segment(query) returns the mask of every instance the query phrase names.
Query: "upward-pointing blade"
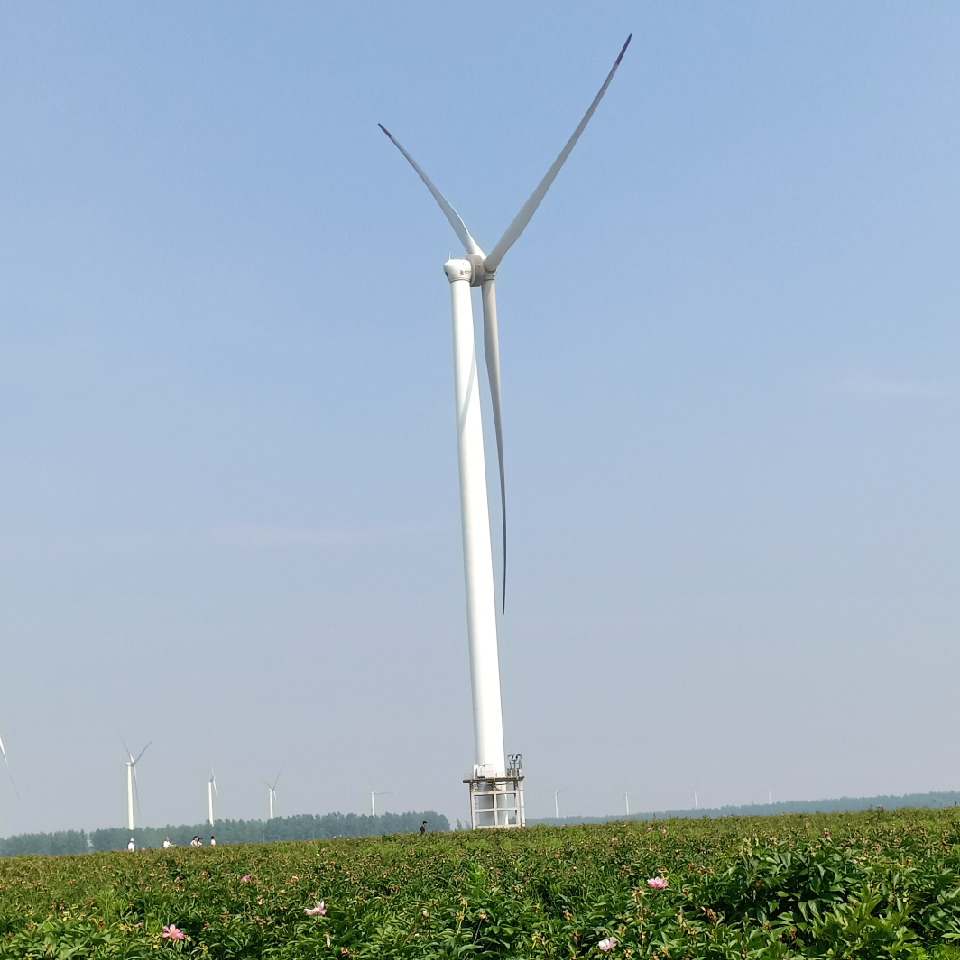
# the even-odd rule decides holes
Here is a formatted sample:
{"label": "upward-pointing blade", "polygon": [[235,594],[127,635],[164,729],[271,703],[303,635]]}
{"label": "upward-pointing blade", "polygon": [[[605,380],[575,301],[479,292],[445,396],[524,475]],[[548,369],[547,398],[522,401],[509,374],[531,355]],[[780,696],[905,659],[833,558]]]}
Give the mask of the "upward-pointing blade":
{"label": "upward-pointing blade", "polygon": [[384,134],[391,140],[414,169],[438,203],[459,238],[463,244],[468,254],[484,255],[471,235],[462,219],[452,206],[440,192],[421,168],[411,156],[382,124],[377,124]]}
{"label": "upward-pointing blade", "polygon": [[485,268],[488,273],[494,273],[508,250],[519,237],[529,222],[588,123],[610,84],[617,69],[632,38],[632,33],[628,38],[601,88],[571,137],[544,177],[491,252],[485,259]]}
{"label": "upward-pointing blade", "polygon": [[143,755],[146,751],[148,747],[152,744],[152,740],[142,749],[140,753],[134,761],[131,756],[132,763],[135,765]]}

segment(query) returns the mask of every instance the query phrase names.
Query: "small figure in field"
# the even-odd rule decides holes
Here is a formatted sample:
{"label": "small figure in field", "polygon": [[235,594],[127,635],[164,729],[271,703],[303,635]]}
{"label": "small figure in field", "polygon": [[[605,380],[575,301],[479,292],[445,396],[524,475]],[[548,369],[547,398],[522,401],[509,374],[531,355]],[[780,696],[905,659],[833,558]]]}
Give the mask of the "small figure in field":
{"label": "small figure in field", "polygon": [[169,837],[166,837],[162,845],[164,849],[171,847],[172,845]]}
{"label": "small figure in field", "polygon": [[427,821],[423,821],[420,827],[420,835],[424,835],[427,831]]}
{"label": "small figure in field", "polygon": [[136,848],[135,841],[132,836],[127,846],[127,850],[130,852],[135,852]]}
{"label": "small figure in field", "polygon": [[214,836],[211,836],[209,845],[214,848],[217,844]]}
{"label": "small figure in field", "polygon": [[198,836],[196,836],[190,841],[190,846],[194,847],[198,847],[202,846],[202,842]]}

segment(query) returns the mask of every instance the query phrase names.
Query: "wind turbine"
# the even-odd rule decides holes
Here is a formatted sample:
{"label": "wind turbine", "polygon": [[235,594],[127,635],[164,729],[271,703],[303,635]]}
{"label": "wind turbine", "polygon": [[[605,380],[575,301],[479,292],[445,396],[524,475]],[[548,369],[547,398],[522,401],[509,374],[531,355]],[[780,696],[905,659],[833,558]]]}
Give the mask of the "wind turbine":
{"label": "wind turbine", "polygon": [[518,764],[508,769],[505,761],[497,634],[497,618],[489,505],[487,492],[483,432],[479,391],[471,287],[481,287],[486,365],[491,397],[500,482],[502,526],[502,593],[506,582],[506,519],[498,328],[494,278],[504,256],[525,229],[588,123],[609,86],[633,35],[629,36],[590,107],[548,171],[490,253],[485,255],[456,211],[411,156],[381,123],[380,128],[401,152],[434,197],[467,252],[464,259],[449,259],[444,265],[452,297],[459,477],[466,590],[467,628],[471,673],[475,742],[475,761],[470,786],[473,827],[517,826],[523,824],[522,772]]}
{"label": "wind turbine", "polygon": [[274,819],[274,808],[276,800],[276,785],[282,772],[282,767],[276,777],[272,786],[268,781],[264,781],[268,787],[269,795],[269,819]]}
{"label": "wind turbine", "polygon": [[630,813],[629,798],[634,795],[625,789],[624,793],[625,809],[626,816],[629,817]]}
{"label": "wind turbine", "polygon": [[390,791],[379,791],[371,790],[371,816],[374,817],[376,816],[375,805],[375,800],[376,796],[382,795],[386,795],[390,793]]}
{"label": "wind turbine", "polygon": [[2,739],[0,739],[0,752],[12,786],[17,798],[21,799],[8,764],[7,757]]}
{"label": "wind turbine", "polygon": [[557,820],[560,820],[559,805],[558,800],[560,793],[564,792],[569,788],[561,788],[554,791],[555,809],[555,815]]}
{"label": "wind turbine", "polygon": [[217,792],[215,773],[211,766],[211,776],[208,781],[208,820],[211,827],[214,826],[214,796]]}
{"label": "wind turbine", "polygon": [[129,758],[126,763],[127,771],[127,811],[128,829],[133,830],[135,825],[134,816],[134,799],[136,794],[137,811],[139,814],[139,798],[136,786],[136,773],[135,768],[137,763],[152,743],[152,740],[145,746],[135,758],[121,737],[121,741]]}

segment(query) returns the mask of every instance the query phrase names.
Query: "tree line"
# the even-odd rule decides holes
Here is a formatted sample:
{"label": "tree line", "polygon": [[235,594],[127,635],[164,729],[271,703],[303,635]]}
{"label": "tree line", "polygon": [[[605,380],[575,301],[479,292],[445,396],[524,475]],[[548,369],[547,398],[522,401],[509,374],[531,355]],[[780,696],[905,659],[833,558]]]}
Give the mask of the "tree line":
{"label": "tree line", "polygon": [[126,850],[132,836],[137,849],[161,847],[167,837],[175,846],[188,846],[195,835],[201,837],[206,846],[214,834],[217,844],[264,843],[280,841],[326,839],[337,837],[362,837],[417,832],[425,819],[430,832],[448,831],[451,827],[445,815],[432,811],[410,811],[400,814],[386,813],[374,816],[335,812],[323,815],[306,814],[262,820],[217,820],[212,828],[208,822],[190,825],[168,825],[162,828],[139,827],[131,831],[126,828],[105,828],[92,831],[77,830],[24,834],[0,839],[0,856],[9,857],[27,855],[62,855],[114,850]]}

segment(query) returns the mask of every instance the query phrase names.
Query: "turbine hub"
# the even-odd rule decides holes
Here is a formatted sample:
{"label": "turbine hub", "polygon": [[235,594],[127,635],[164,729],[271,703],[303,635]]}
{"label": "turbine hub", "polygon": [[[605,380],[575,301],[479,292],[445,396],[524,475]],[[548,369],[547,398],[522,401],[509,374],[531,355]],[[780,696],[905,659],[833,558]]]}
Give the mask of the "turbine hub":
{"label": "turbine hub", "polygon": [[481,286],[486,277],[485,261],[483,256],[479,254],[468,254],[466,258],[472,267],[472,275],[469,283],[473,287]]}

